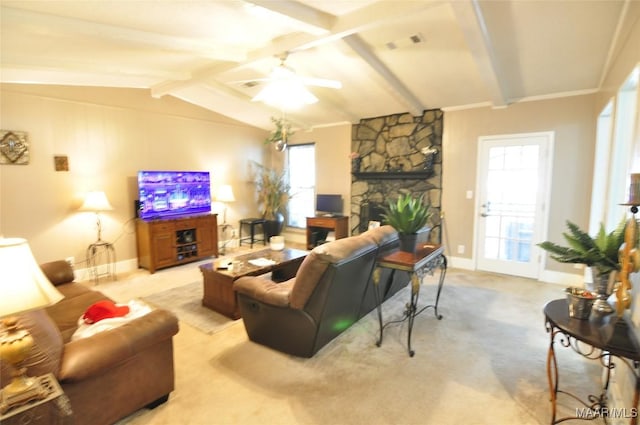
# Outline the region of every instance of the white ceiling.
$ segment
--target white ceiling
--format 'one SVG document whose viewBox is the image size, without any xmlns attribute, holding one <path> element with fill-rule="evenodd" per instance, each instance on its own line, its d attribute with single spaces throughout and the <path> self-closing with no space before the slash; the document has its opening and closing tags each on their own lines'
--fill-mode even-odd
<svg viewBox="0 0 640 425">
<path fill-rule="evenodd" d="M 290 51 L 287 62 L 299 75 L 341 80 L 343 89 L 309 88 L 321 101 L 286 114 L 297 126 L 307 128 L 404 112 L 418 115 L 425 109 L 488 105 L 502 107 L 518 101 L 593 92 L 599 89 L 610 65 L 640 15 L 639 0 L 504 0 L 500 1 L 362 0 L 119 0 L 0 0 L 0 82 L 139 88 L 149 89 L 150 96 L 173 96 L 251 125 L 270 130 L 272 117 L 282 112 L 252 100 L 262 86 L 247 87 L 238 81 L 265 78 L 278 62 L 277 55 Z M 412 35 L 424 41 L 412 43 Z"/>
</svg>

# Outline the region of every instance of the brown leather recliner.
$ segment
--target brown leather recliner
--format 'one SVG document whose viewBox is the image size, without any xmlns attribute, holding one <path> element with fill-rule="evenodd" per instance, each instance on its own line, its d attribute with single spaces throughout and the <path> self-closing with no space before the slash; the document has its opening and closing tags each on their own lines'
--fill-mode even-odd
<svg viewBox="0 0 640 425">
<path fill-rule="evenodd" d="M 71 337 L 77 327 L 77 321 L 91 304 L 97 301 L 108 299 L 105 295 L 74 282 L 74 272 L 66 261 L 56 261 L 40 265 L 42 270 L 65 297 L 62 301 L 46 309 L 22 314 L 19 318 L 20 323 L 32 333 L 35 344 L 25 364 L 31 377 L 53 372 L 69 400 L 74 424 L 111 424 L 144 407 L 154 407 L 167 400 L 174 387 L 173 343 L 172 338 L 178 331 L 178 320 L 174 314 L 166 310 L 156 309 L 119 327 L 85 338 L 71 341 Z M 2 382 L 8 382 L 10 370 L 8 365 L 2 365 Z"/>
<path fill-rule="evenodd" d="M 249 339 L 256 342 L 286 353 L 302 357 L 312 357 L 315 353 L 375 307 L 371 278 L 376 258 L 381 248 L 388 249 L 397 245 L 397 234 L 389 225 L 355 236 L 337 240 L 314 248 L 303 261 L 295 277 L 282 283 L 276 283 L 262 277 L 244 277 L 234 281 L 234 289 L 237 293 L 239 307 Z M 387 298 L 409 281 L 406 277 L 389 283 L 390 287 L 381 288 L 383 296 Z"/>
</svg>

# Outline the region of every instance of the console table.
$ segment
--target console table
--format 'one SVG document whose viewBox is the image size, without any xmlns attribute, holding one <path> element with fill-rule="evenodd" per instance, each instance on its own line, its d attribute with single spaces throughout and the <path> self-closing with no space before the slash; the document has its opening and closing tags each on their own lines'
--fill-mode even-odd
<svg viewBox="0 0 640 425">
<path fill-rule="evenodd" d="M 634 374 L 636 382 L 632 408 L 622 412 L 614 412 L 617 418 L 621 414 L 631 419 L 631 425 L 637 425 L 638 406 L 640 386 L 640 349 L 632 330 L 624 319 L 618 319 L 615 314 L 597 316 L 593 315 L 587 320 L 581 320 L 570 317 L 566 299 L 559 299 L 547 303 L 544 308 L 546 329 L 550 334 L 550 344 L 547 357 L 547 372 L 550 391 L 551 411 L 551 425 L 571 419 L 594 419 L 600 417 L 607 421 L 607 417 L 611 412 L 607 406 L 607 396 L 612 370 L 619 364 L 626 364 Z M 559 389 L 559 369 L 555 351 L 555 341 L 564 347 L 570 347 L 578 354 L 588 359 L 600 361 L 604 369 L 604 379 L 602 391 L 597 395 L 589 395 L 586 402 L 573 394 Z M 583 416 L 576 408 L 576 416 L 570 416 L 557 419 L 557 398 L 559 394 L 565 394 L 578 401 L 583 409 Z"/>
<path fill-rule="evenodd" d="M 381 346 L 384 328 L 393 323 L 398 323 L 408 320 L 408 353 L 412 358 L 415 353 L 411 346 L 412 329 L 415 317 L 428 308 L 433 308 L 436 319 L 441 320 L 443 316 L 438 313 L 438 304 L 445 277 L 447 266 L 447 260 L 444 254 L 444 249 L 441 245 L 425 244 L 415 254 L 397 250 L 378 258 L 373 277 L 380 331 L 377 346 Z M 380 268 L 388 268 L 392 270 L 388 279 L 392 280 L 396 270 L 409 272 L 411 276 L 411 295 L 402 319 L 393 321 L 383 324 L 381 304 L 381 296 L 379 292 Z M 428 274 L 433 274 L 436 268 L 440 268 L 440 274 L 436 296 L 435 304 L 427 305 L 418 311 L 418 300 L 422 279 Z"/>
</svg>

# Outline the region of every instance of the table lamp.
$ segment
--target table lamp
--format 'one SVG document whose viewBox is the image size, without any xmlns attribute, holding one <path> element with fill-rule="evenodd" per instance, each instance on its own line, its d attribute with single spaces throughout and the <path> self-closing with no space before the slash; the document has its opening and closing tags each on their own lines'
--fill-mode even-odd
<svg viewBox="0 0 640 425">
<path fill-rule="evenodd" d="M 101 241 L 101 222 L 99 213 L 102 211 L 108 211 L 113 210 L 113 208 L 107 199 L 106 194 L 102 191 L 92 191 L 87 193 L 85 197 L 84 202 L 80 208 L 81 211 L 91 211 L 96 213 L 97 227 L 97 241 Z"/>
<path fill-rule="evenodd" d="M 55 288 L 44 274 L 34 258 L 26 240 L 21 238 L 0 238 L 0 295 L 0 317 L 4 326 L 0 333 L 0 359 L 12 365 L 14 370 L 13 380 L 0 391 L 0 411 L 26 403 L 32 400 L 46 397 L 48 393 L 47 389 L 42 388 L 38 380 L 28 377 L 25 368 L 20 365 L 27 357 L 34 344 L 34 340 L 27 330 L 21 329 L 17 323 L 18 319 L 15 314 L 37 309 L 53 304 L 64 298 L 62 294 Z"/>
<path fill-rule="evenodd" d="M 223 229 L 228 225 L 226 221 L 226 214 L 227 208 L 226 203 L 235 202 L 234 194 L 231 185 L 222 185 L 219 189 L 216 200 L 224 204 L 223 219 L 223 224 L 222 222 Z"/>
</svg>

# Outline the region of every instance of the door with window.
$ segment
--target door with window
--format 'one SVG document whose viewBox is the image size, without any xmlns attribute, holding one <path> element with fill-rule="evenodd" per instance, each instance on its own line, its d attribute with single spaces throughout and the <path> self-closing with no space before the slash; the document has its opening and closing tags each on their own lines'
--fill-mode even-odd
<svg viewBox="0 0 640 425">
<path fill-rule="evenodd" d="M 547 210 L 546 206 L 550 184 L 551 156 L 553 144 L 553 132 L 537 133 L 481 137 L 479 141 L 478 190 L 476 255 L 477 269 L 532 278 L 537 278 L 540 270 L 540 251 L 536 244 L 544 238 L 543 230 L 547 222 Z"/>
</svg>

